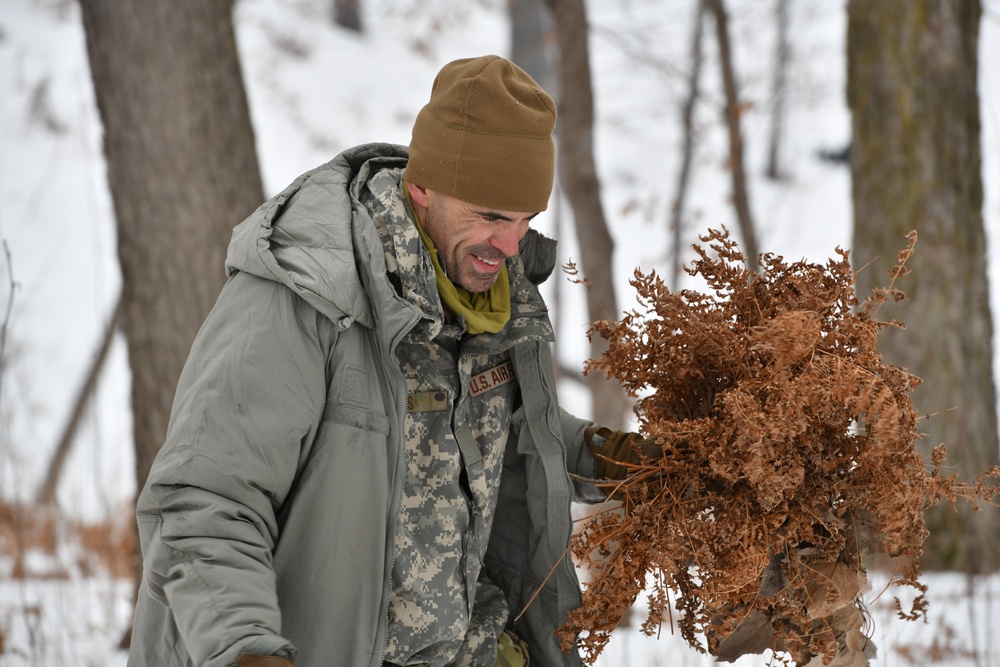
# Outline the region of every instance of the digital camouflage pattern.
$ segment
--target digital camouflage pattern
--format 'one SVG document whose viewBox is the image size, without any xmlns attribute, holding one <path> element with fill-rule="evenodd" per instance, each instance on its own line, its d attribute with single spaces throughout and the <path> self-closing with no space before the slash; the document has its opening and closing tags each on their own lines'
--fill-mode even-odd
<svg viewBox="0 0 1000 667">
<path fill-rule="evenodd" d="M 466 336 L 464 320 L 446 323 L 435 283 L 434 270 L 404 198 L 400 170 L 386 170 L 374 175 L 360 199 L 370 212 L 383 241 L 387 266 L 402 297 L 425 315 L 396 350 L 407 384 L 407 411 L 404 424 L 407 462 L 402 502 L 396 530 L 386 660 L 396 665 L 469 666 L 492 665 L 497 658 L 498 641 L 509 616 L 503 592 L 480 573 L 494 515 L 510 418 L 520 398 L 508 351 L 514 344 L 549 332 L 547 321 L 540 328 L 538 319 L 514 317 L 501 333 Z M 512 300 L 534 293 L 520 267 L 519 258 L 508 261 Z"/>
</svg>

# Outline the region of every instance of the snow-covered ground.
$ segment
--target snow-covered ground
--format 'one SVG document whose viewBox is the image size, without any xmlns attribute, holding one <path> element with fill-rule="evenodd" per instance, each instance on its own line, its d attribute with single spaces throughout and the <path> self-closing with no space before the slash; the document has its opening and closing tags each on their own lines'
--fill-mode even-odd
<svg viewBox="0 0 1000 667">
<path fill-rule="evenodd" d="M 0 580 L 0 630 L 6 637 L 0 663 L 5 667 L 124 667 L 128 655 L 117 647 L 130 622 L 132 587 L 128 582 L 103 576 L 76 577 L 70 580 Z M 894 588 L 884 592 L 885 576 L 876 576 L 866 599 L 870 621 L 869 634 L 879 651 L 873 665 L 879 667 L 997 667 L 1000 663 L 1000 641 L 995 630 L 1000 624 L 1000 578 L 972 579 L 957 574 L 928 577 L 930 608 L 927 621 L 899 621 L 893 603 Z M 718 663 L 691 648 L 665 627 L 659 637 L 648 637 L 634 629 L 643 621 L 639 604 L 631 627 L 620 628 L 594 666 L 599 667 L 707 667 Z M 767 667 L 770 656 L 745 656 L 732 664 L 736 667 Z"/>
<path fill-rule="evenodd" d="M 113 219 L 101 152 L 101 131 L 88 73 L 79 8 L 73 0 L 1 0 L 0 5 L 0 223 L 0 237 L 10 254 L 0 252 L 0 318 L 13 297 L 0 391 L 0 500 L 28 501 L 37 490 L 120 289 Z M 270 193 L 350 145 L 375 140 L 407 143 L 411 125 L 441 64 L 459 56 L 509 52 L 505 0 L 364 0 L 367 32 L 359 36 L 337 29 L 328 20 L 329 0 L 238 0 L 235 18 L 266 192 Z M 850 125 L 844 97 L 845 1 L 797 0 L 791 2 L 793 53 L 782 155 L 787 179 L 776 183 L 762 177 L 769 127 L 773 2 L 731 0 L 732 32 L 744 100 L 751 194 L 762 250 L 823 262 L 837 245 L 850 246 L 850 183 L 847 168 L 818 161 L 816 151 L 842 148 L 849 141 Z M 631 304 L 628 280 L 634 268 L 663 269 L 671 248 L 668 220 L 680 157 L 680 105 L 684 97 L 692 1 L 589 0 L 597 114 L 596 148 L 605 207 L 616 242 L 615 269 L 623 308 Z M 70 539 L 53 555 L 31 552 L 24 562 L 34 578 L 13 578 L 14 562 L 0 556 L 0 666 L 53 667 L 64 665 L 124 665 L 124 655 L 115 648 L 129 622 L 131 583 L 79 567 L 80 555 Z M 879 596 L 880 584 L 868 595 L 873 639 L 880 648 L 879 665 L 1000 666 L 1000 580 L 928 575 L 931 606 L 929 624 L 894 621 L 890 591 Z M 65 518 L 94 521 L 120 516 L 133 495 L 129 374 L 123 340 L 117 339 L 67 465 L 58 497 Z M 706 30 L 707 61 L 698 124 L 702 144 L 695 161 L 685 246 L 707 227 L 735 226 L 731 209 L 714 40 Z M 984 0 L 980 58 L 987 231 L 993 258 L 1000 242 L 1000 73 L 991 65 L 1000 61 L 1000 0 Z M 599 665 L 711 665 L 666 629 L 658 641 L 625 629 L 612 642 Z M 562 282 L 559 353 L 566 363 L 579 366 L 587 349 L 581 289 Z M 536 220 L 541 231 L 560 238 L 560 263 L 579 258 L 577 242 L 555 206 Z M 563 404 L 581 415 L 589 412 L 588 398 L 572 385 L 563 388 Z M 991 267 L 994 314 L 1000 311 L 996 262 Z M 765 665 L 765 659 L 746 658 L 739 665 Z"/>
</svg>

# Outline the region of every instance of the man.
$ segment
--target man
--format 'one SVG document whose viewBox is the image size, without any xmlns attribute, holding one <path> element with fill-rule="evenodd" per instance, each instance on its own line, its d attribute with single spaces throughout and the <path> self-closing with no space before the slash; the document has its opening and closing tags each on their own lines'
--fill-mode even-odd
<svg viewBox="0 0 1000 667">
<path fill-rule="evenodd" d="M 409 665 L 490 667 L 496 664 L 581 665 L 577 654 L 563 655 L 553 634 L 580 601 L 579 586 L 567 550 L 571 529 L 570 502 L 604 499 L 597 487 L 571 484 L 569 472 L 590 480 L 607 472 L 584 444 L 584 431 L 594 426 L 558 408 L 549 347 L 554 335 L 538 286 L 555 267 L 554 242 L 529 229 L 530 220 L 547 206 L 553 180 L 555 105 L 528 75 L 503 58 L 489 56 L 452 62 L 442 69 L 415 123 L 409 149 L 386 144 L 362 145 L 303 175 L 237 227 L 227 257 L 229 280 L 200 332 L 179 382 L 167 438 L 137 503 L 144 566 L 129 657 L 129 666 L 286 667 Z"/>
</svg>

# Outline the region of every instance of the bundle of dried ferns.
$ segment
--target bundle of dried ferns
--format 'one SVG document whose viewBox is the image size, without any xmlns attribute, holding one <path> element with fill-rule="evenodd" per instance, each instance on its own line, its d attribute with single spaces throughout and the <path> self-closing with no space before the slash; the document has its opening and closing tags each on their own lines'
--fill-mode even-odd
<svg viewBox="0 0 1000 667">
<path fill-rule="evenodd" d="M 641 306 L 618 322 L 597 322 L 593 330 L 609 342 L 609 350 L 587 368 L 616 378 L 635 399 L 640 431 L 653 443 L 636 450 L 637 462 L 614 491 L 621 508 L 599 511 L 573 541 L 574 555 L 594 573 L 581 606 L 560 631 L 565 647 L 576 644 L 590 662 L 601 652 L 621 618 L 642 592 L 649 592 L 649 613 L 642 630 L 654 635 L 676 608 L 680 633 L 691 646 L 726 660 L 771 649 L 797 664 L 864 665 L 873 650 L 865 636 L 859 598 L 865 579 L 864 555 L 884 551 L 901 563 L 896 582 L 923 591 L 918 564 L 926 534 L 922 510 L 942 500 L 990 494 L 939 474 L 944 450 L 937 451 L 930 471 L 916 449 L 918 416 L 908 395 L 921 381 L 903 369 L 886 364 L 876 349 L 881 328 L 902 325 L 875 319 L 880 303 L 903 296 L 890 285 L 859 304 L 854 294 L 854 277 L 845 250 L 822 266 L 763 254 L 758 272 L 748 272 L 737 245 L 725 230 L 709 232 L 688 272 L 706 281 L 708 292 L 670 291 L 656 275 L 636 273 L 633 283 Z M 903 275 L 917 237 L 912 232 L 891 278 Z M 925 604 L 920 594 L 904 618 L 921 616 Z"/>
</svg>

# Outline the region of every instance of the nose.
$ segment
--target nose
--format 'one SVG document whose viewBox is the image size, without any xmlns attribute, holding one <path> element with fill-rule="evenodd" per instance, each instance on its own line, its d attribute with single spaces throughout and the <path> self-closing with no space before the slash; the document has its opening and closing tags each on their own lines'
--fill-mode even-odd
<svg viewBox="0 0 1000 667">
<path fill-rule="evenodd" d="M 491 240 L 491 245 L 502 252 L 505 257 L 512 257 L 517 255 L 519 243 L 528 230 L 528 221 L 518 221 L 505 224 L 494 234 Z"/>
</svg>

